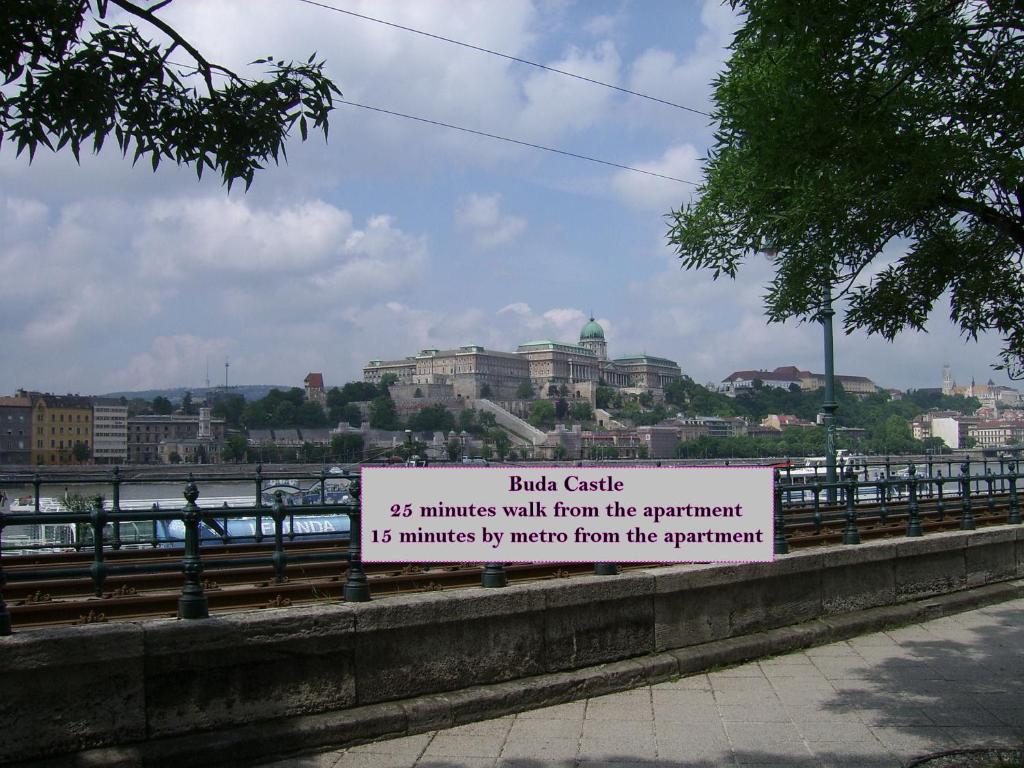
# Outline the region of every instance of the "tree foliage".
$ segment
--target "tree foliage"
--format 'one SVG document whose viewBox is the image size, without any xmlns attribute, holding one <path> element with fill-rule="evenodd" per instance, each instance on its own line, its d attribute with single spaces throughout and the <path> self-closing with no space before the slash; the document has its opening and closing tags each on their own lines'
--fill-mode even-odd
<svg viewBox="0 0 1024 768">
<path fill-rule="evenodd" d="M 1020 263 L 1024 252 L 1024 109 L 1024 7 L 1017 0 L 858 0 L 838 4 L 813 0 L 730 0 L 744 15 L 726 72 L 715 81 L 716 132 L 699 198 L 671 214 L 669 237 L 686 267 L 734 277 L 742 262 L 761 249 L 774 251 L 775 276 L 766 299 L 769 319 L 818 318 L 827 286 L 846 302 L 845 330 L 862 329 L 891 339 L 904 328 L 923 329 L 936 302 L 949 291 L 952 319 L 968 337 L 992 329 L 1003 336 L 1003 366 L 1014 376 L 1024 374 L 1024 282 Z"/>
<path fill-rule="evenodd" d="M 555 415 L 555 407 L 551 400 L 544 400 L 533 401 L 530 407 L 528 419 L 529 423 L 538 429 L 549 430 L 554 427 Z"/>
<path fill-rule="evenodd" d="M 531 400 L 537 395 L 531 381 L 525 380 L 519 384 L 516 390 L 516 398 L 523 400 Z"/>
<path fill-rule="evenodd" d="M 332 437 L 331 444 L 331 452 L 333 457 L 339 461 L 348 462 L 356 462 L 362 459 L 364 447 L 364 440 L 362 436 L 358 434 L 343 434 Z"/>
<path fill-rule="evenodd" d="M 304 141 L 311 127 L 328 133 L 328 117 L 337 88 L 323 73 L 324 62 L 312 55 L 303 63 L 276 61 L 269 57 L 254 61 L 265 68 L 265 80 L 251 81 L 211 61 L 156 13 L 172 1 L 168 0 L 145 7 L 126 0 L 5 0 L 0 27 L 0 76 L 8 86 L 0 95 L 0 142 L 11 141 L 32 158 L 40 145 L 55 151 L 68 146 L 77 160 L 83 147 L 98 152 L 111 133 L 123 155 L 132 154 L 134 163 L 145 156 L 155 170 L 162 159 L 193 167 L 201 178 L 204 168 L 217 171 L 228 186 L 240 179 L 248 189 L 256 170 L 285 156 L 284 142 L 296 124 Z M 150 42 L 134 24 L 111 24 L 107 17 L 111 5 L 170 43 Z M 187 59 L 179 65 L 170 56 Z"/>
<path fill-rule="evenodd" d="M 442 403 L 436 403 L 411 414 L 408 419 L 407 427 L 416 432 L 439 431 L 448 432 L 454 429 L 455 423 L 455 417 Z"/>
<path fill-rule="evenodd" d="M 222 459 L 226 462 L 240 462 L 244 461 L 247 455 L 248 445 L 244 435 L 238 434 L 231 434 L 225 438 L 221 453 Z"/>
<path fill-rule="evenodd" d="M 170 400 L 163 396 L 156 396 L 153 400 L 151 406 L 152 413 L 159 415 L 169 415 L 173 413 L 174 407 Z"/>
</svg>

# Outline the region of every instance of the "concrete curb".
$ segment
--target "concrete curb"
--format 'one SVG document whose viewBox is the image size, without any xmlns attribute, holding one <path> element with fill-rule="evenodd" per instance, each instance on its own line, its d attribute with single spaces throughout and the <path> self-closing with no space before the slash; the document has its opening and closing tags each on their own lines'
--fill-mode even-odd
<svg viewBox="0 0 1024 768">
<path fill-rule="evenodd" d="M 1024 597 L 1024 578 L 896 605 L 874 608 L 770 630 L 566 672 L 549 673 L 507 682 L 470 687 L 455 691 L 313 715 L 305 715 L 117 747 L 94 749 L 58 758 L 15 763 L 23 768 L 148 767 L 185 768 L 189 766 L 251 766 L 265 761 L 429 731 L 629 689 L 707 670 L 842 640 L 894 626 L 920 622 Z"/>
</svg>

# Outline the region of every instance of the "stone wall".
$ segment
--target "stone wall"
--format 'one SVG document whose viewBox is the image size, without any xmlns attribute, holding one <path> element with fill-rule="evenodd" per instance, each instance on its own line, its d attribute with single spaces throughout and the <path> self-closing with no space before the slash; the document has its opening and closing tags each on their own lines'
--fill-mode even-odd
<svg viewBox="0 0 1024 768">
<path fill-rule="evenodd" d="M 55 754 L 67 757 L 47 765 L 72 765 L 73 755 L 99 746 L 115 749 L 104 760 L 131 765 L 141 763 L 144 743 L 162 739 L 160 750 L 173 743 L 175 766 L 203 765 L 204 754 L 188 755 L 188 744 L 199 730 L 222 746 L 232 739 L 261 739 L 261 723 L 280 735 L 294 719 L 310 729 L 310 714 L 346 711 L 421 697 L 550 673 L 559 673 L 750 634 L 847 613 L 1024 577 L 1024 526 L 1003 526 L 981 530 L 800 551 L 768 563 L 661 567 L 609 577 L 584 576 L 495 588 L 384 597 L 364 604 L 335 604 L 220 615 L 201 621 L 156 620 L 21 631 L 0 640 L 1 721 L 0 763 Z M 389 734 L 386 704 L 375 710 L 380 735 Z"/>
</svg>

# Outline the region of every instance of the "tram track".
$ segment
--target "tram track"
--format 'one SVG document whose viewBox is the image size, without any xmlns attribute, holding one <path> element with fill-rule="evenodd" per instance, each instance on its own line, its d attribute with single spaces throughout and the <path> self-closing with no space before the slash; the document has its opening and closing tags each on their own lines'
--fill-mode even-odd
<svg viewBox="0 0 1024 768">
<path fill-rule="evenodd" d="M 165 617 L 174 618 L 182 582 L 180 576 L 174 589 L 137 590 L 133 587 L 120 587 L 97 597 L 89 594 L 57 599 L 47 592 L 40 595 L 24 594 L 20 600 L 7 600 L 15 629 L 53 625 L 93 623 L 121 619 Z M 345 575 L 343 571 L 332 576 L 313 578 L 289 576 L 282 584 L 270 579 L 255 583 L 221 585 L 204 575 L 204 591 L 212 611 L 263 609 L 321 602 L 337 602 L 342 600 Z M 365 566 L 372 595 L 379 596 L 480 586 L 483 567 L 479 565 L 458 564 L 420 567 L 384 565 Z M 505 566 L 509 583 L 554 579 L 593 572 L 593 565 L 577 563 L 526 563 Z M 650 564 L 632 564 L 621 567 L 624 571 L 650 567 Z"/>
<path fill-rule="evenodd" d="M 22 628 L 138 618 L 175 616 L 183 581 L 181 548 L 105 550 L 102 565 L 111 572 L 102 579 L 99 596 L 89 575 L 95 563 L 92 551 L 44 553 L 4 557 L 4 571 L 8 579 L 4 592 L 15 628 Z M 347 542 L 318 540 L 286 543 L 287 564 L 283 581 L 279 581 L 272 562 L 273 548 L 269 543 L 224 545 L 202 548 L 204 589 L 211 611 L 247 610 L 342 600 L 347 567 Z M 372 596 L 379 596 L 480 586 L 483 569 L 479 564 L 462 563 L 442 565 L 363 564 Z M 793 549 L 842 543 L 847 522 L 844 506 L 821 506 L 817 523 L 812 509 L 788 509 L 783 512 L 787 542 Z M 905 537 L 909 513 L 907 501 L 882 504 L 856 507 L 856 525 L 861 541 Z M 593 573 L 593 565 L 578 563 L 525 563 L 505 566 L 509 584 Z M 962 510 L 947 499 L 940 516 L 935 499 L 923 499 L 918 512 L 924 533 L 960 529 Z M 1007 522 L 1009 496 L 995 496 L 976 500 L 972 513 L 978 528 Z M 623 565 L 623 571 L 650 567 L 655 564 Z M 76 571 L 76 575 L 58 575 L 62 572 Z M 324 559 L 299 561 L 311 557 Z"/>
</svg>

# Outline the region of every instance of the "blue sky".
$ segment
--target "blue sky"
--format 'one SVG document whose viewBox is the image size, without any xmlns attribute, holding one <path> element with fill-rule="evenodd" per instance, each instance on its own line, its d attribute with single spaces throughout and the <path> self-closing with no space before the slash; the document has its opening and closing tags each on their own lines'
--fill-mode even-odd
<svg viewBox="0 0 1024 768">
<path fill-rule="evenodd" d="M 809 324 L 766 325 L 761 307 L 768 265 L 754 262 L 732 283 L 682 271 L 665 241 L 665 213 L 690 199 L 693 187 L 340 105 L 333 114 L 329 141 L 291 142 L 288 164 L 262 171 L 248 194 L 175 167 L 134 168 L 113 151 L 75 163 L 69 155 L 39 155 L 31 166 L 5 145 L 0 156 L 0 350 L 0 393 L 22 388 L 89 393 L 168 386 L 203 386 L 208 365 L 213 383 L 222 382 L 224 358 L 231 358 L 231 382 L 299 384 L 308 371 L 324 371 L 328 386 L 359 378 L 365 361 L 472 343 L 506 351 L 535 338 L 575 339 L 591 310 L 604 326 L 612 356 L 643 351 L 675 359 L 697 382 L 718 381 L 735 369 L 789 365 L 821 371 L 821 330 Z M 247 62 L 262 56 L 303 59 L 316 50 L 348 99 L 696 181 L 711 137 L 708 118 L 291 0 L 177 0 L 163 15 L 212 59 L 251 75 Z M 737 18 L 718 1 L 570 2 L 559 0 L 336 0 L 330 4 L 522 57 L 707 111 L 711 79 L 724 65 Z M 899 388 L 939 386 L 946 361 L 960 382 L 1006 379 L 990 370 L 998 351 L 998 338 L 966 344 L 938 310 L 928 334 L 908 334 L 893 343 L 837 334 L 837 370 Z"/>
</svg>

